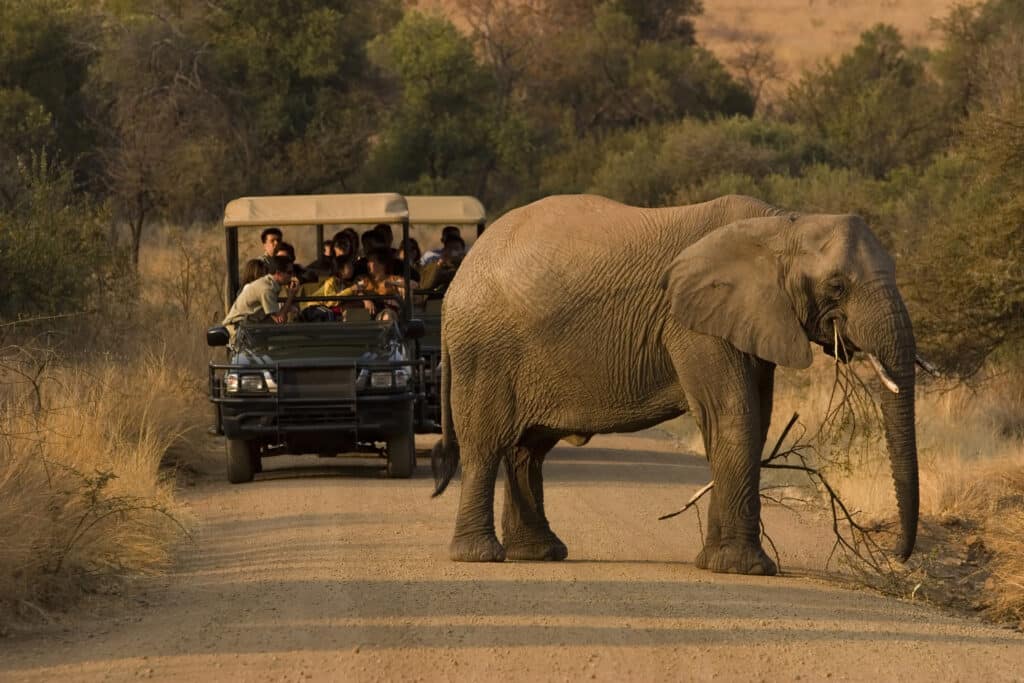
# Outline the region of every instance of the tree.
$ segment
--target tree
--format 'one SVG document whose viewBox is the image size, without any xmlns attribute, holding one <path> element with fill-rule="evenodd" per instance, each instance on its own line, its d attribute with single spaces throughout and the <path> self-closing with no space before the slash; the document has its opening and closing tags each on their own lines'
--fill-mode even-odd
<svg viewBox="0 0 1024 683">
<path fill-rule="evenodd" d="M 380 139 L 371 159 L 377 178 L 392 178 L 404 192 L 432 194 L 461 193 L 486 194 L 488 173 L 495 161 L 494 117 L 495 87 L 490 75 L 477 63 L 471 42 L 444 18 L 409 11 L 393 30 L 381 36 L 371 44 L 371 54 L 376 65 L 393 78 L 399 93 L 383 122 Z"/>
<path fill-rule="evenodd" d="M 136 7 L 122 14 L 109 13 L 105 18 L 105 43 L 101 57 L 94 66 L 90 80 L 96 125 L 102 132 L 101 158 L 107 187 L 119 215 L 130 225 L 132 263 L 137 266 L 143 231 L 147 222 L 160 212 L 180 218 L 208 217 L 224 203 L 226 191 L 240 185 L 232 182 L 229 113 L 214 92 L 216 88 L 208 66 L 209 50 L 193 18 L 159 2 Z"/>
<path fill-rule="evenodd" d="M 0 201 L 10 206 L 16 199 L 13 195 L 14 187 L 24 187 L 16 181 L 18 159 L 27 160 L 30 155 L 46 149 L 74 163 L 90 151 L 94 139 L 84 112 L 85 99 L 83 90 L 89 65 L 95 56 L 96 47 L 93 42 L 96 26 L 93 14 L 68 0 L 4 0 L 0 5 Z"/>
<path fill-rule="evenodd" d="M 248 189 L 270 194 L 346 190 L 367 158 L 370 140 L 379 127 L 383 85 L 366 55 L 366 43 L 396 22 L 402 9 L 398 0 L 273 0 L 257 3 L 246 0 L 219 0 L 207 16 L 207 36 L 212 54 L 212 67 L 224 86 L 222 94 L 238 128 L 243 161 L 238 168 Z"/>
<path fill-rule="evenodd" d="M 860 43 L 835 64 L 827 62 L 818 70 L 806 74 L 789 92 L 783 105 L 784 117 L 816 130 L 833 163 L 854 168 L 879 178 L 902 164 L 919 164 L 926 161 L 936 150 L 943 148 L 950 135 L 950 117 L 943 105 L 943 99 L 937 83 L 926 74 L 925 65 L 928 54 L 922 49 L 910 49 L 905 46 L 898 31 L 891 26 L 880 25 L 862 34 Z"/>
</svg>

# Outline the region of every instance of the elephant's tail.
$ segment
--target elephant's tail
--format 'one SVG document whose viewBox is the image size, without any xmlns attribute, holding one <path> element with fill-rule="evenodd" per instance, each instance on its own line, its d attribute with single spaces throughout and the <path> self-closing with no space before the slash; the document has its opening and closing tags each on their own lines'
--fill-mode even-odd
<svg viewBox="0 0 1024 683">
<path fill-rule="evenodd" d="M 451 364 L 446 341 L 442 334 L 441 357 L 441 415 L 442 437 L 434 446 L 431 453 L 431 464 L 435 482 L 435 489 L 431 497 L 440 496 L 446 489 L 459 466 L 460 455 L 452 417 L 451 404 Z"/>
</svg>

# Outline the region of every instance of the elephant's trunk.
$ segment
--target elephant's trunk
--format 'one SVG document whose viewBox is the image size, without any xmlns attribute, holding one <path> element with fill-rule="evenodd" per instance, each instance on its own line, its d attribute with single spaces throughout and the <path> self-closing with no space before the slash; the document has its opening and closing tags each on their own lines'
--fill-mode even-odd
<svg viewBox="0 0 1024 683">
<path fill-rule="evenodd" d="M 901 540 L 896 552 L 904 561 L 910 556 L 915 546 L 919 511 L 919 492 L 915 424 L 915 362 L 916 352 L 912 326 L 905 306 L 895 286 L 888 285 L 873 292 L 856 306 L 850 306 L 848 333 L 851 340 L 862 350 L 875 356 L 880 376 L 887 376 L 896 387 L 890 386 L 881 390 L 881 406 L 887 445 L 890 457 L 901 528 Z"/>
</svg>

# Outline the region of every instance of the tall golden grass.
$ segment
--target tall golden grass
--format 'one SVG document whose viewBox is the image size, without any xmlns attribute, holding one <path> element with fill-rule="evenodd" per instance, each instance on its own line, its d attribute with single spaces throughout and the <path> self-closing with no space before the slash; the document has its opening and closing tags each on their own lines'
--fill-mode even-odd
<svg viewBox="0 0 1024 683">
<path fill-rule="evenodd" d="M 209 357 L 201 329 L 220 314 L 219 296 L 222 268 L 212 269 L 220 254 L 208 237 L 167 231 L 145 245 L 138 281 L 126 282 L 89 312 L 70 312 L 72 317 L 0 327 L 0 498 L 0 621 L 42 615 L 71 601 L 84 590 L 108 587 L 125 575 L 162 571 L 170 560 L 173 545 L 186 532 L 188 513 L 173 499 L 174 469 L 161 465 L 172 447 L 186 459 L 193 458 L 209 413 L 205 397 L 205 365 Z"/>
</svg>

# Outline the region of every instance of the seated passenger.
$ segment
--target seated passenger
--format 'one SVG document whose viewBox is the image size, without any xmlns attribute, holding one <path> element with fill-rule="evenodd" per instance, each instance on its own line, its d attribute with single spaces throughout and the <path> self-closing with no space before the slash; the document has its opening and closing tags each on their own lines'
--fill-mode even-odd
<svg viewBox="0 0 1024 683">
<path fill-rule="evenodd" d="M 390 253 L 385 249 L 379 249 L 372 252 L 367 259 L 367 274 L 356 279 L 353 285 L 339 292 L 339 296 L 354 296 L 364 294 L 405 296 L 404 277 L 390 273 Z M 364 301 L 364 305 L 374 316 L 386 308 L 397 308 L 398 303 L 392 300 L 376 302 L 368 299 Z"/>
<path fill-rule="evenodd" d="M 283 241 L 283 233 L 279 228 L 273 227 L 268 227 L 262 231 L 260 236 L 264 251 L 262 260 L 269 265 L 269 260 L 276 253 L 279 243 Z"/>
<path fill-rule="evenodd" d="M 415 271 L 415 266 L 418 265 L 422 257 L 421 249 L 416 239 L 409 237 L 410 255 L 410 261 Z M 398 254 L 400 259 L 404 259 L 404 248 L 400 248 Z"/>
<path fill-rule="evenodd" d="M 335 261 L 335 271 L 321 283 L 319 287 L 309 295 L 313 297 L 326 297 L 339 295 L 354 283 L 354 269 L 352 261 Z M 336 301 L 328 301 L 324 302 L 305 302 L 300 305 L 304 308 L 315 306 L 324 306 L 330 309 L 335 313 L 340 313 L 344 307 L 344 302 Z"/>
<path fill-rule="evenodd" d="M 449 240 L 455 239 L 462 240 L 460 230 L 457 226 L 448 225 L 443 228 L 441 238 L 442 246 L 438 248 L 430 250 L 423 255 L 420 263 L 424 266 L 436 260 L 440 259 L 445 246 Z M 463 248 L 466 246 L 463 241 Z"/>
<path fill-rule="evenodd" d="M 269 273 L 267 261 L 260 259 L 251 259 L 246 262 L 241 272 L 240 283 L 243 286 Z"/>
<path fill-rule="evenodd" d="M 423 268 L 421 288 L 437 292 L 443 292 L 450 283 L 462 261 L 465 255 L 465 244 L 460 237 L 448 239 L 439 259 L 433 261 Z"/>
<path fill-rule="evenodd" d="M 292 266 L 286 257 L 272 255 L 269 259 L 269 273 L 245 285 L 232 305 L 222 324 L 230 330 L 233 342 L 237 326 L 243 322 L 265 323 L 269 322 L 282 323 L 286 321 L 293 308 L 293 301 L 297 286 L 293 281 Z M 288 286 L 289 295 L 284 307 L 280 305 L 278 298 L 281 286 Z"/>
<path fill-rule="evenodd" d="M 319 257 L 305 266 L 304 270 L 315 273 L 319 280 L 329 276 L 334 269 L 333 240 L 326 240 L 322 242 L 322 251 Z"/>
<path fill-rule="evenodd" d="M 278 245 L 275 251 L 275 255 L 286 257 L 292 265 L 294 275 L 300 284 L 317 281 L 319 278 L 315 272 L 307 271 L 296 263 L 296 259 L 294 246 L 289 243 L 281 241 Z"/>
<path fill-rule="evenodd" d="M 364 232 L 361 238 L 362 252 L 362 256 L 356 259 L 354 264 L 355 272 L 355 276 L 358 278 L 368 275 L 367 264 L 370 255 L 383 247 L 382 239 L 375 229 L 371 229 Z"/>
</svg>

